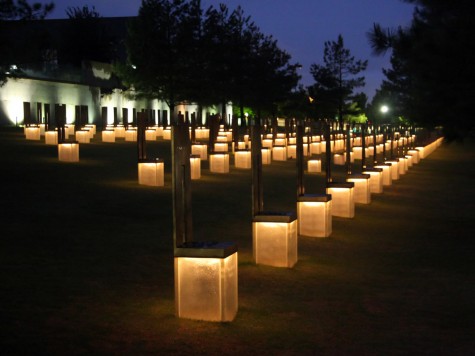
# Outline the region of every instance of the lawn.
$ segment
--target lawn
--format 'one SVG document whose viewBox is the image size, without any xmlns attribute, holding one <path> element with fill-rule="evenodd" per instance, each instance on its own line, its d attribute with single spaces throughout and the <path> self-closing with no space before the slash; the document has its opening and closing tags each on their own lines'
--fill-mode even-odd
<svg viewBox="0 0 475 356">
<path fill-rule="evenodd" d="M 137 184 L 137 146 L 129 142 L 103 143 L 96 139 L 90 144 L 80 144 L 80 163 L 58 162 L 56 147 L 24 139 L 20 129 L 0 128 L 0 158 L 2 183 L 0 187 L 1 236 L 0 241 L 0 350 L 2 355 L 40 355 L 245 354 L 294 355 L 311 354 L 334 355 L 475 355 L 475 180 L 475 144 L 445 144 L 378 195 L 373 194 L 371 205 L 357 205 L 354 219 L 333 218 L 333 234 L 325 239 L 299 238 L 299 262 L 291 269 L 255 265 L 252 258 L 251 195 L 251 171 L 232 168 L 229 174 L 209 173 L 207 162 L 203 162 L 202 179 L 192 182 L 194 235 L 196 240 L 235 241 L 239 247 L 239 309 L 236 319 L 230 323 L 212 323 L 175 318 L 174 297 L 170 142 L 161 140 L 147 144 L 149 156 L 165 158 L 165 187 L 146 187 Z M 264 166 L 264 203 L 267 210 L 296 210 L 296 178 L 295 159 Z M 306 174 L 307 192 L 323 192 L 324 174 Z"/>
</svg>

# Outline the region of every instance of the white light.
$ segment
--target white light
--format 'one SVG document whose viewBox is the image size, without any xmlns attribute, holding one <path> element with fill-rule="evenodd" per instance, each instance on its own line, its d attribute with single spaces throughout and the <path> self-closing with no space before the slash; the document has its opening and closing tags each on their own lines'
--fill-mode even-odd
<svg viewBox="0 0 475 356">
<path fill-rule="evenodd" d="M 388 112 L 389 108 L 387 107 L 389 106 L 383 105 L 380 110 L 383 114 Z"/>
</svg>

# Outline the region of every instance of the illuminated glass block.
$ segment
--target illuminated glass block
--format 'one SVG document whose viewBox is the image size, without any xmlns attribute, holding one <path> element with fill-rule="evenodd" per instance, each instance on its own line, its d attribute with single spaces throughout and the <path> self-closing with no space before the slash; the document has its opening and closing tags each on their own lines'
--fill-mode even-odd
<svg viewBox="0 0 475 356">
<path fill-rule="evenodd" d="M 287 156 L 286 147 L 284 146 L 274 146 L 272 150 L 272 159 L 278 161 L 285 161 L 287 160 Z"/>
<path fill-rule="evenodd" d="M 138 141 L 137 140 L 137 130 L 135 129 L 129 129 L 125 131 L 125 141 L 134 142 Z"/>
<path fill-rule="evenodd" d="M 212 243 L 199 248 L 175 248 L 174 268 L 175 292 L 175 303 L 176 313 L 179 318 L 219 322 L 231 322 L 235 317 L 238 310 L 238 254 L 236 245 L 228 243 Z"/>
<path fill-rule="evenodd" d="M 143 185 L 152 186 L 164 186 L 164 164 L 163 160 L 157 159 L 153 160 L 140 160 L 138 163 L 138 176 L 139 184 Z"/>
<path fill-rule="evenodd" d="M 272 148 L 273 146 L 273 140 L 271 138 L 267 138 L 262 140 L 262 147 L 265 148 Z"/>
<path fill-rule="evenodd" d="M 65 135 L 68 136 L 73 136 L 75 133 L 75 125 L 71 124 L 65 124 Z"/>
<path fill-rule="evenodd" d="M 217 138 L 216 139 L 217 142 L 228 142 L 227 136 L 225 135 L 218 134 Z"/>
<path fill-rule="evenodd" d="M 407 153 L 412 156 L 412 163 L 414 164 L 418 164 L 419 162 L 419 150 L 408 150 Z"/>
<path fill-rule="evenodd" d="M 378 194 L 383 192 L 383 170 L 382 168 L 378 168 L 374 167 L 376 168 L 367 168 L 363 169 L 362 173 L 370 175 L 370 192 L 372 193 L 376 193 Z"/>
<path fill-rule="evenodd" d="M 208 152 L 207 153 L 208 148 L 206 144 L 197 143 L 193 143 L 192 146 L 192 152 L 190 152 L 194 155 L 199 155 L 202 161 L 203 160 L 207 160 Z"/>
<path fill-rule="evenodd" d="M 45 134 L 45 143 L 48 145 L 54 145 L 58 144 L 58 131 L 46 131 Z"/>
<path fill-rule="evenodd" d="M 404 157 L 400 157 L 399 159 L 399 163 L 398 167 L 399 169 L 399 173 L 400 175 L 404 175 L 407 171 L 408 170 L 407 159 Z"/>
<path fill-rule="evenodd" d="M 40 136 L 44 136 L 45 135 L 45 131 L 46 125 L 44 124 L 38 124 L 38 126 L 40 129 Z"/>
<path fill-rule="evenodd" d="M 295 145 L 296 143 L 296 137 L 289 137 L 288 140 L 288 144 L 291 145 Z"/>
<path fill-rule="evenodd" d="M 352 151 L 353 149 L 354 158 L 360 160 L 362 159 L 362 147 L 353 147 Z"/>
<path fill-rule="evenodd" d="M 234 156 L 235 166 L 236 168 L 249 169 L 251 168 L 251 151 L 247 150 L 239 150 L 237 151 L 236 151 Z"/>
<path fill-rule="evenodd" d="M 163 130 L 164 130 L 162 126 L 154 126 L 155 130 L 156 130 L 156 134 L 157 138 L 162 137 L 163 137 Z"/>
<path fill-rule="evenodd" d="M 371 204 L 370 179 L 370 174 L 352 174 L 347 177 L 346 181 L 354 183 L 354 188 L 353 195 L 355 203 L 366 204 Z"/>
<path fill-rule="evenodd" d="M 204 139 L 204 129 L 202 128 L 196 128 L 195 131 L 195 139 L 200 140 L 200 139 Z"/>
<path fill-rule="evenodd" d="M 84 127 L 80 130 L 82 131 L 86 131 L 89 136 L 89 141 L 94 138 L 93 129 L 89 127 Z"/>
<path fill-rule="evenodd" d="M 224 136 L 226 140 L 226 142 L 232 142 L 232 129 L 231 129 L 224 131 L 220 133 L 220 135 L 224 135 Z"/>
<path fill-rule="evenodd" d="M 307 163 L 307 168 L 309 173 L 317 173 L 321 172 L 321 160 L 319 159 L 309 159 Z"/>
<path fill-rule="evenodd" d="M 163 139 L 166 140 L 171 140 L 171 128 L 168 127 L 163 130 Z"/>
<path fill-rule="evenodd" d="M 271 164 L 271 149 L 269 148 L 262 148 L 261 150 L 262 160 L 262 164 L 265 165 Z"/>
<path fill-rule="evenodd" d="M 287 147 L 287 158 L 292 159 L 290 158 L 294 158 L 294 160 L 297 156 L 296 155 L 296 144 L 289 144 Z"/>
<path fill-rule="evenodd" d="M 320 143 L 320 147 L 321 153 L 326 153 L 326 141 L 321 141 Z"/>
<path fill-rule="evenodd" d="M 111 130 L 107 129 L 102 131 L 102 141 L 105 142 L 115 142 L 116 135 L 116 131 L 115 130 Z"/>
<path fill-rule="evenodd" d="M 193 180 L 200 179 L 201 177 L 201 159 L 199 155 L 193 155 L 193 153 L 190 157 L 190 169 L 191 179 Z"/>
<path fill-rule="evenodd" d="M 27 126 L 29 127 L 25 127 L 24 132 L 25 132 L 25 136 L 27 140 L 40 140 L 41 136 L 41 131 L 39 126 Z"/>
<path fill-rule="evenodd" d="M 337 139 L 335 142 L 335 151 L 343 150 L 345 146 L 344 145 L 344 140 L 342 139 Z"/>
<path fill-rule="evenodd" d="M 229 155 L 228 153 L 220 152 L 213 152 L 215 153 L 211 153 L 209 157 L 210 161 L 209 166 L 210 172 L 217 173 L 229 173 Z"/>
<path fill-rule="evenodd" d="M 405 155 L 405 157 L 407 161 L 407 167 L 410 168 L 413 166 L 413 156 L 409 155 Z"/>
<path fill-rule="evenodd" d="M 286 138 L 279 137 L 275 139 L 275 145 L 278 146 L 285 146 L 286 144 Z"/>
<path fill-rule="evenodd" d="M 342 217 L 347 218 L 353 218 L 355 212 L 354 205 L 355 207 L 354 196 L 354 183 L 350 182 L 336 183 L 327 183 L 326 193 L 332 195 L 332 216 Z"/>
<path fill-rule="evenodd" d="M 146 141 L 155 141 L 157 138 L 156 130 L 154 129 L 146 129 L 145 132 L 145 137 Z"/>
<path fill-rule="evenodd" d="M 77 142 L 85 144 L 90 143 L 91 136 L 88 130 L 79 130 L 75 132 L 75 137 Z"/>
<path fill-rule="evenodd" d="M 209 130 L 208 128 L 204 128 L 203 130 L 202 128 L 203 135 L 203 139 L 204 139 L 208 140 L 209 138 Z"/>
<path fill-rule="evenodd" d="M 58 157 L 59 161 L 68 162 L 78 162 L 79 160 L 79 143 L 75 142 L 69 142 L 65 143 L 59 143 L 58 146 Z"/>
<path fill-rule="evenodd" d="M 310 153 L 313 154 L 321 154 L 321 146 L 320 142 L 312 142 L 310 145 Z"/>
<path fill-rule="evenodd" d="M 90 130 L 91 130 L 93 136 L 94 135 L 96 134 L 96 125 L 94 124 L 86 124 L 85 127 L 86 128 Z"/>
<path fill-rule="evenodd" d="M 382 169 L 382 176 L 383 186 L 390 186 L 392 183 L 392 177 L 391 168 L 392 164 L 390 163 L 385 164 L 375 165 L 374 168 L 378 168 Z"/>
<path fill-rule="evenodd" d="M 385 163 L 390 163 L 391 165 L 391 177 L 393 181 L 396 180 L 398 180 L 400 178 L 399 167 L 399 159 L 395 158 L 396 159 L 391 159 L 386 161 Z"/>
<path fill-rule="evenodd" d="M 361 146 L 362 142 L 362 141 L 361 137 L 355 137 L 353 140 L 353 146 L 357 146 Z M 355 158 L 357 159 L 361 159 L 356 156 Z M 353 149 L 357 147 L 355 147 L 352 149 L 355 150 Z"/>
<path fill-rule="evenodd" d="M 253 217 L 253 254 L 255 263 L 265 265 L 276 267 L 286 267 L 290 268 L 294 266 L 297 261 L 297 221 L 295 213 L 268 213 L 264 212 Z"/>
<path fill-rule="evenodd" d="M 217 152 L 228 152 L 229 149 L 228 144 L 227 142 L 215 142 L 214 145 L 214 151 Z"/>
<path fill-rule="evenodd" d="M 332 232 L 332 200 L 331 195 L 309 195 L 298 196 L 297 206 L 298 224 L 298 234 L 303 236 L 312 237 L 328 237 Z"/>
<path fill-rule="evenodd" d="M 240 150 L 245 150 L 247 147 L 246 142 L 242 141 L 240 141 L 239 140 L 237 149 Z"/>
<path fill-rule="evenodd" d="M 344 165 L 345 163 L 345 155 L 343 154 L 334 154 L 334 164 L 337 165 Z"/>
<path fill-rule="evenodd" d="M 116 126 L 118 127 L 114 127 L 115 134 L 116 138 L 125 138 L 125 127 L 123 126 Z"/>
</svg>

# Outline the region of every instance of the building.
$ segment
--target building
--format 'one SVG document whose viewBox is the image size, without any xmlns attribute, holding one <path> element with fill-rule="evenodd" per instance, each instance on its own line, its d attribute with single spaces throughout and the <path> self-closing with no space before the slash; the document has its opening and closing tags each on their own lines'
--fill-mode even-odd
<svg viewBox="0 0 475 356">
<path fill-rule="evenodd" d="M 148 111 L 150 120 L 156 123 L 167 123 L 170 117 L 167 104 L 159 100 L 136 100 L 132 90 L 122 87 L 119 80 L 113 73 L 111 62 L 126 60 L 125 40 L 127 32 L 127 24 L 131 17 L 116 17 L 81 20 L 64 19 L 25 21 L 0 21 L 1 65 L 7 77 L 7 81 L 0 88 L 0 125 L 24 125 L 48 121 L 54 125 L 59 107 L 64 107 L 66 114 L 66 123 L 84 124 L 94 123 L 100 126 L 117 123 L 135 123 L 137 112 Z M 193 112 L 197 110 L 196 105 L 177 105 L 176 112 Z M 227 112 L 233 112 L 228 108 Z"/>
</svg>

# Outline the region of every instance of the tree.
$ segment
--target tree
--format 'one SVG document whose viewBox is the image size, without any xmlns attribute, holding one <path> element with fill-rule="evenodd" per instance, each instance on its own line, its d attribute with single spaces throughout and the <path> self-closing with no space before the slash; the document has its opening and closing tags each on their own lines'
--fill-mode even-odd
<svg viewBox="0 0 475 356">
<path fill-rule="evenodd" d="M 114 39 L 109 36 L 106 32 L 100 21 L 101 16 L 94 7 L 82 6 L 84 7 L 68 7 L 66 11 L 68 18 L 68 25 L 62 37 L 60 56 L 60 61 L 64 63 L 71 64 L 77 68 L 81 68 L 84 61 L 95 61 L 109 63 L 113 60 L 114 44 Z"/>
<path fill-rule="evenodd" d="M 343 38 L 339 35 L 337 41 L 325 41 L 324 48 L 323 65 L 316 64 L 312 64 L 310 71 L 316 83 L 308 88 L 310 95 L 315 99 L 315 103 L 319 107 L 319 114 L 327 118 L 332 118 L 336 115 L 342 128 L 344 116 L 347 112 L 349 107 L 354 100 L 354 89 L 365 86 L 365 78 L 356 76 L 366 69 L 368 61 L 357 60 L 351 54 L 349 50 L 345 48 Z"/>
<path fill-rule="evenodd" d="M 116 66 L 116 70 L 121 78 L 133 87 L 145 97 L 162 99 L 167 103 L 172 114 L 177 103 L 189 100 L 190 93 L 188 80 L 193 77 L 193 72 L 199 70 L 192 65 L 191 55 L 195 53 L 193 42 L 195 28 L 192 23 L 196 20 L 191 10 L 196 8 L 196 0 L 189 1 L 181 0 L 143 0 L 137 18 L 130 24 L 126 43 L 128 55 L 128 63 L 124 66 Z"/>
<path fill-rule="evenodd" d="M 2 22 L 10 20 L 42 20 L 53 11 L 55 5 L 53 2 L 44 4 L 37 2 L 30 4 L 25 0 L 0 0 L 0 86 L 4 85 L 7 79 L 7 75 L 14 75 L 15 68 L 11 68 L 11 58 L 15 58 L 15 54 L 11 53 L 10 38 L 5 38 L 2 29 Z"/>
<path fill-rule="evenodd" d="M 428 127 L 443 126 L 446 137 L 450 139 L 465 137 L 474 127 L 472 116 L 472 101 L 475 94 L 475 69 L 473 65 L 475 58 L 475 29 L 472 22 L 471 9 L 472 5 L 470 1 L 458 0 L 449 2 L 420 0 L 405 0 L 416 5 L 411 25 L 407 28 L 385 29 L 376 23 L 369 35 L 370 42 L 376 54 L 382 54 L 392 49 L 391 60 L 392 67 L 385 72 L 387 80 L 383 85 L 385 89 L 389 89 L 397 99 L 404 116 L 416 124 Z"/>
<path fill-rule="evenodd" d="M 177 103 L 191 101 L 204 105 L 232 102 L 236 103 L 242 108 L 246 105 L 260 108 L 269 107 L 277 100 L 282 100 L 297 83 L 296 66 L 289 64 L 290 55 L 279 49 L 272 37 L 263 35 L 240 7 L 230 13 L 226 5 L 220 5 L 218 9 L 211 7 L 203 14 L 199 0 L 147 0 L 142 2 L 138 17 L 130 26 L 127 41 L 128 65 L 116 65 L 117 72 L 127 85 L 131 85 L 145 97 L 162 99 L 168 104 L 172 113 Z"/>
<path fill-rule="evenodd" d="M 44 4 L 37 2 L 30 4 L 25 0 L 0 0 L 0 20 L 38 20 L 43 19 L 49 14 L 53 11 L 55 6 L 53 2 Z"/>
</svg>

